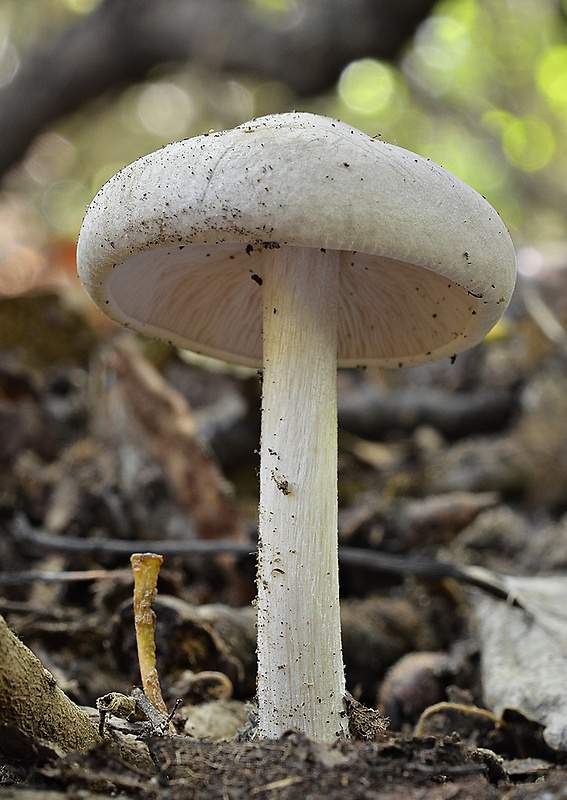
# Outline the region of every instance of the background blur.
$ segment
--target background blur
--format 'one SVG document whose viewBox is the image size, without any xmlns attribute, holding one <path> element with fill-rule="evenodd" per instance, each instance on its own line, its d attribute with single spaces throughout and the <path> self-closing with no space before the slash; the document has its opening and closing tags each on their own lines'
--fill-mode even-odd
<svg viewBox="0 0 567 800">
<path fill-rule="evenodd" d="M 57 281 L 73 270 L 73 247 L 85 208 L 99 187 L 120 167 L 168 142 L 240 123 L 254 116 L 293 109 L 313 111 L 339 117 L 365 131 L 415 151 L 445 166 L 485 195 L 503 217 L 519 247 L 561 246 L 567 237 L 567 1 L 553 0 L 365 0 L 80 0 L 0 0 L 0 172 L 4 177 L 0 208 L 0 290 L 7 295 L 39 282 Z"/>
</svg>

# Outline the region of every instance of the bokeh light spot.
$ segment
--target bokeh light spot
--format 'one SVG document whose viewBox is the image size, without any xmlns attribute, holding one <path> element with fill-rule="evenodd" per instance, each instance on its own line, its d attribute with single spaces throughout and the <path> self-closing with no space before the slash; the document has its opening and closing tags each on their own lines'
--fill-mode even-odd
<svg viewBox="0 0 567 800">
<path fill-rule="evenodd" d="M 394 94 L 395 82 L 392 68 L 382 63 L 372 59 L 364 59 L 349 64 L 341 75 L 339 83 L 339 94 L 343 102 L 352 109 L 360 113 L 370 115 L 384 110 L 390 103 Z"/>
<path fill-rule="evenodd" d="M 92 197 L 89 187 L 77 180 L 69 179 L 54 182 L 46 188 L 42 195 L 41 209 L 45 218 L 53 230 L 57 231 L 59 234 L 73 236 L 80 226 L 86 208 Z"/>
<path fill-rule="evenodd" d="M 538 88 L 547 100 L 552 109 L 561 117 L 567 117 L 567 45 L 560 45 L 549 48 L 543 55 L 537 65 L 536 76 Z"/>
<path fill-rule="evenodd" d="M 95 10 L 96 7 L 100 5 L 101 0 L 65 0 L 65 5 L 73 12 L 80 14 L 86 14 L 90 13 Z"/>
<path fill-rule="evenodd" d="M 549 164 L 554 154 L 556 147 L 555 137 L 550 127 L 544 120 L 537 117 L 513 118 L 504 128 L 502 135 L 502 144 L 505 155 L 510 164 L 526 172 L 534 172 L 542 169 Z"/>
<path fill-rule="evenodd" d="M 163 81 L 152 83 L 143 89 L 138 99 L 137 110 L 139 118 L 146 130 L 157 136 L 168 139 L 178 139 L 183 137 L 187 132 L 196 115 L 194 103 L 188 93 L 172 82 Z"/>
</svg>

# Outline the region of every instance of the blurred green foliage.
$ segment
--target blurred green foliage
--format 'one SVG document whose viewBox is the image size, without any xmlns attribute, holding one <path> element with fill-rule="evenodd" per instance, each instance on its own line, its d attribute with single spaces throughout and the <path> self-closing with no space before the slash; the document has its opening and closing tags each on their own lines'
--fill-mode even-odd
<svg viewBox="0 0 567 800">
<path fill-rule="evenodd" d="M 262 82 L 250 76 L 205 73 L 193 67 L 172 69 L 170 64 L 156 69 L 145 84 L 131 86 L 117 96 L 101 98 L 40 136 L 10 188 L 31 198 L 52 235 L 75 238 L 86 205 L 103 182 L 123 165 L 169 141 L 237 124 L 257 115 L 299 108 L 339 117 L 362 129 L 432 158 L 476 188 L 494 204 L 504 218 L 518 243 L 567 239 L 567 2 L 556 0 L 441 0 L 396 65 L 365 58 L 346 67 L 334 91 L 306 102 L 297 100 L 283 85 Z M 10 79 L 22 58 L 46 36 L 94 9 L 98 0 L 3 0 L 0 5 L 0 84 Z M 301 0 L 247 0 L 257 13 L 281 15 Z"/>
</svg>

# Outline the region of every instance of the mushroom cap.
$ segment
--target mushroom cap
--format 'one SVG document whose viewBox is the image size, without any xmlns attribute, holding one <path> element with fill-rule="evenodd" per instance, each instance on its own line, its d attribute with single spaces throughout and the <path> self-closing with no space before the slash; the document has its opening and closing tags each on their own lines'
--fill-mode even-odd
<svg viewBox="0 0 567 800">
<path fill-rule="evenodd" d="M 338 303 L 338 365 L 410 366 L 450 356 L 477 343 L 499 319 L 511 297 L 516 277 L 515 254 L 511 239 L 499 215 L 477 192 L 428 159 L 381 141 L 336 120 L 306 113 L 292 113 L 262 117 L 227 131 L 207 134 L 166 146 L 124 168 L 104 185 L 88 208 L 78 240 L 78 274 L 93 301 L 112 318 L 140 332 L 205 355 L 255 367 L 262 366 L 262 282 L 266 269 L 274 268 L 273 247 L 319 248 L 323 260 L 327 250 L 340 250 L 340 295 Z"/>
</svg>

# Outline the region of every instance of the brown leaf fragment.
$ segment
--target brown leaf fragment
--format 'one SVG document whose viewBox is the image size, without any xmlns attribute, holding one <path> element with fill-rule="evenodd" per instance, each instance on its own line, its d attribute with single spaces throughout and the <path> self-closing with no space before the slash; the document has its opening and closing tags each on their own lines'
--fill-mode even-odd
<svg viewBox="0 0 567 800">
<path fill-rule="evenodd" d="M 344 699 L 348 717 L 348 726 L 351 736 L 355 739 L 363 741 L 377 741 L 383 736 L 388 726 L 388 719 L 382 715 L 378 710 L 367 707 L 360 703 L 347 691 Z"/>
<path fill-rule="evenodd" d="M 244 542 L 249 536 L 224 478 L 213 456 L 198 438 L 195 419 L 186 401 L 139 352 L 129 336 L 124 336 L 105 352 L 99 364 L 100 390 L 97 394 L 93 422 L 96 434 L 114 453 L 120 494 L 130 498 L 133 513 L 144 520 L 145 538 L 151 538 L 155 532 L 149 529 L 153 519 L 152 510 L 155 503 L 151 486 L 162 481 L 169 498 L 169 521 L 174 522 L 173 538 L 214 539 L 221 538 Z M 235 570 L 236 558 L 232 555 L 215 556 L 215 563 L 226 578 L 225 598 L 235 604 L 250 600 L 250 591 Z M 144 489 L 143 478 L 149 474 L 155 477 Z"/>
<path fill-rule="evenodd" d="M 341 511 L 339 518 L 339 527 L 342 545 L 354 541 L 367 540 L 371 546 L 387 552 L 410 552 L 414 547 L 450 542 L 482 513 L 497 506 L 499 502 L 499 494 L 491 492 L 479 493 L 457 491 L 421 498 L 391 498 L 372 492 L 357 498 L 353 505 Z"/>
<path fill-rule="evenodd" d="M 195 420 L 184 398 L 165 381 L 160 374 L 138 351 L 129 337 L 121 337 L 107 354 L 105 366 L 108 395 L 99 411 L 98 428 L 117 438 L 125 446 L 140 448 L 161 466 L 180 505 L 191 518 L 200 538 L 233 538 L 239 540 L 246 538 L 246 532 L 232 499 L 229 495 L 225 481 L 214 459 L 197 437 Z"/>
<path fill-rule="evenodd" d="M 408 548 L 424 542 L 438 542 L 449 541 L 461 530 L 471 523 L 481 512 L 496 506 L 500 500 L 496 492 L 486 492 L 476 493 L 464 491 L 456 491 L 420 499 L 412 499 L 399 503 L 398 513 L 394 514 L 390 526 L 397 537 Z"/>
</svg>

